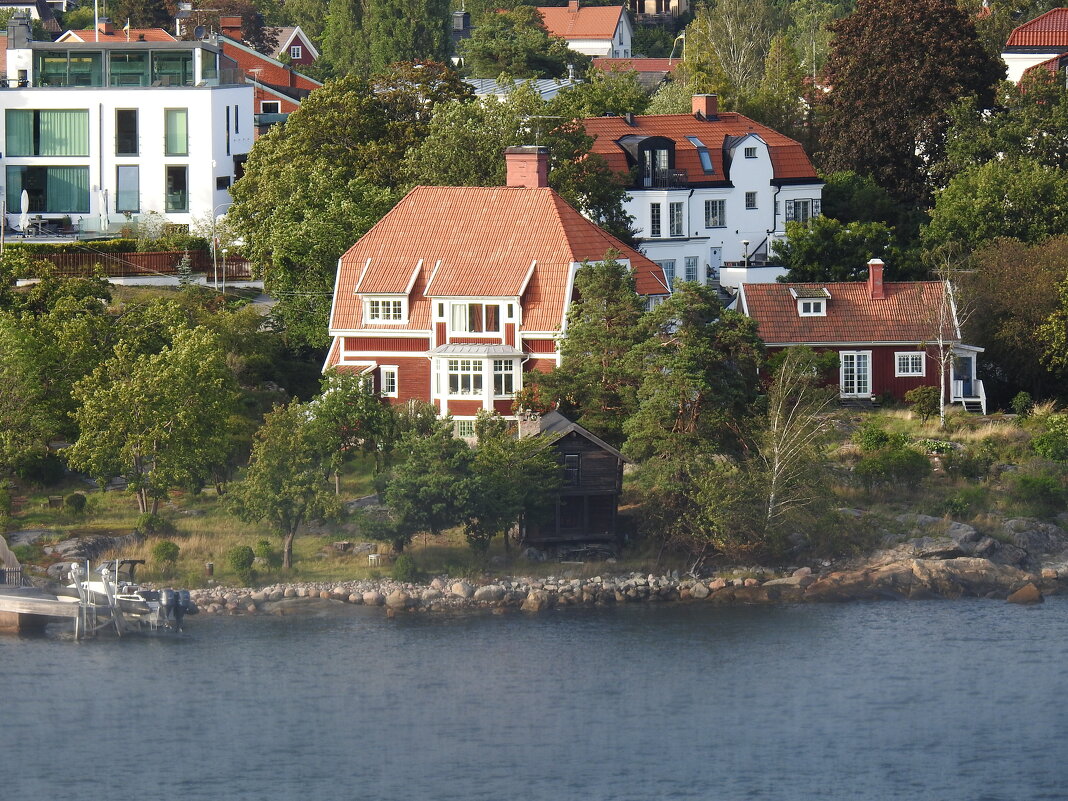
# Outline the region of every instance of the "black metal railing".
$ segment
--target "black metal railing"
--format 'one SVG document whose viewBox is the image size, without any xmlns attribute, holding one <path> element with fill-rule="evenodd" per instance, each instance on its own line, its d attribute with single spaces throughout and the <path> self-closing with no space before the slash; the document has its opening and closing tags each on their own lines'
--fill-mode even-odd
<svg viewBox="0 0 1068 801">
<path fill-rule="evenodd" d="M 640 176 L 640 186 L 647 188 L 668 188 L 685 187 L 688 183 L 688 178 L 687 171 L 676 169 L 660 169 L 662 170 L 643 171 Z"/>
<path fill-rule="evenodd" d="M 24 586 L 24 580 L 22 568 L 13 569 L 0 567 L 0 585 L 19 587 Z"/>
</svg>

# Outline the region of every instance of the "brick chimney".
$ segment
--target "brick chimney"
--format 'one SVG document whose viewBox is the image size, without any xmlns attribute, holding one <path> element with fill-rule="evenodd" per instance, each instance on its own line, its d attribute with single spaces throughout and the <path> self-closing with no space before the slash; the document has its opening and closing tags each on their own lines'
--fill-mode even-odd
<svg viewBox="0 0 1068 801">
<path fill-rule="evenodd" d="M 114 26 L 109 18 L 104 17 L 99 19 L 98 24 L 98 30 L 101 35 L 110 35 L 114 34 Z"/>
<path fill-rule="evenodd" d="M 579 10 L 580 0 L 569 0 L 568 5 L 568 9 L 569 13 L 577 13 Z"/>
<path fill-rule="evenodd" d="M 219 22 L 220 32 L 225 36 L 238 41 L 242 41 L 242 16 L 219 16 Z"/>
<path fill-rule="evenodd" d="M 707 119 L 716 117 L 718 113 L 718 96 L 715 94 L 699 94 L 692 96 L 692 112 L 695 116 L 699 116 Z"/>
<path fill-rule="evenodd" d="M 514 146 L 505 149 L 505 154 L 507 178 L 507 186 L 512 187 L 539 188 L 548 186 L 547 178 L 548 172 L 548 148 L 540 146 Z"/>
<path fill-rule="evenodd" d="M 880 300 L 885 298 L 883 282 L 883 275 L 884 261 L 877 259 L 871 259 L 868 263 L 869 272 L 867 281 L 869 292 L 871 298 Z"/>
</svg>

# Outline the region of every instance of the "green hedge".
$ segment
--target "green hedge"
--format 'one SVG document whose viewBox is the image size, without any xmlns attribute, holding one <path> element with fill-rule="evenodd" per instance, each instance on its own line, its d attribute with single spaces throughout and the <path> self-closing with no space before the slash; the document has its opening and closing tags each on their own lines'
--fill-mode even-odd
<svg viewBox="0 0 1068 801">
<path fill-rule="evenodd" d="M 56 254 L 81 253 L 92 251 L 103 253 L 122 253 L 182 250 L 210 250 L 210 242 L 203 237 L 189 236 L 170 237 L 165 240 L 146 243 L 136 239 L 122 238 L 107 240 L 77 241 L 54 243 L 42 243 L 8 242 L 6 247 L 16 251 L 23 251 L 31 257 Z"/>
</svg>

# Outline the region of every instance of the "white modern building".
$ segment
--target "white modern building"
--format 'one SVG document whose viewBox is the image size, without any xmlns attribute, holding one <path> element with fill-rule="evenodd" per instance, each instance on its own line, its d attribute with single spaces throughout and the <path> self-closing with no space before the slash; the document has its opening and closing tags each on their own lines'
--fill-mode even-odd
<svg viewBox="0 0 1068 801">
<path fill-rule="evenodd" d="M 254 138 L 253 90 L 233 61 L 222 54 L 219 45 L 206 41 L 130 41 L 110 35 L 107 41 L 32 42 L 27 17 L 14 17 L 9 26 L 6 59 L 6 80 L 0 90 L 3 132 L 4 194 L 8 225 L 18 226 L 25 191 L 33 217 L 54 221 L 67 219 L 83 232 L 107 232 L 154 211 L 176 224 L 221 214 L 230 203 L 229 187 L 239 175 Z"/>
<path fill-rule="evenodd" d="M 608 116 L 583 120 L 587 133 L 595 139 L 592 151 L 603 156 L 614 170 L 629 176 L 627 210 L 634 218 L 641 250 L 664 268 L 669 280 L 686 280 L 737 288 L 740 284 L 774 281 L 786 271 L 775 266 L 771 250 L 776 240 L 785 237 L 786 222 L 803 222 L 821 213 L 822 182 L 799 143 L 738 113 L 719 112 L 716 95 L 695 95 L 692 114 Z"/>
</svg>

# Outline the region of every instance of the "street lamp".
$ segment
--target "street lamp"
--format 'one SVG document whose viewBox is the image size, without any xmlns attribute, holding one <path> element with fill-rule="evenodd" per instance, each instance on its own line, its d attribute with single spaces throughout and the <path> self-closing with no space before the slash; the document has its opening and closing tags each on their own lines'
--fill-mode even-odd
<svg viewBox="0 0 1068 801">
<path fill-rule="evenodd" d="M 223 263 L 222 293 L 225 295 L 226 288 L 225 281 L 226 257 L 228 252 L 228 248 L 224 247 L 223 249 L 222 247 Z"/>
<path fill-rule="evenodd" d="M 749 264 L 749 260 L 748 247 L 750 243 L 749 240 L 742 240 L 741 243 L 743 246 L 743 266 L 747 271 Z"/>
</svg>

